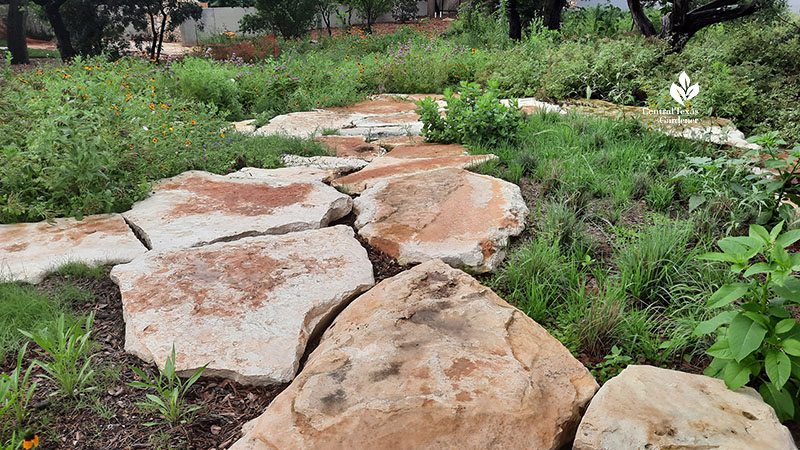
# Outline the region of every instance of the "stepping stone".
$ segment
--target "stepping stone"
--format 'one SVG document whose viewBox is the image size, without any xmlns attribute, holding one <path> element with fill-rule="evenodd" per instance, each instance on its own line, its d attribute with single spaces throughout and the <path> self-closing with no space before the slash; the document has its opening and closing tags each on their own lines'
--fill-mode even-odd
<svg viewBox="0 0 800 450">
<path fill-rule="evenodd" d="M 353 122 L 357 117 L 349 113 L 325 110 L 316 110 L 312 111 L 291 113 L 274 117 L 268 124 L 255 130 L 257 135 L 284 135 L 305 138 L 322 135 L 325 130 L 340 130 L 346 127 L 354 127 Z"/>
<path fill-rule="evenodd" d="M 416 144 L 414 145 L 397 147 L 385 155 L 375 159 L 359 172 L 342 177 L 334 181 L 332 185 L 344 188 L 348 192 L 352 194 L 358 194 L 384 180 L 399 176 L 421 173 L 442 168 L 467 168 L 477 166 L 487 161 L 498 158 L 494 155 L 471 155 L 465 154 L 463 147 L 443 144 Z"/>
<path fill-rule="evenodd" d="M 618 375 L 604 384 L 592 401 L 578 429 L 573 448 L 578 450 L 647 449 L 797 449 L 788 429 L 781 425 L 773 409 L 763 401 L 757 391 L 747 387 L 732 392 L 718 379 L 649 366 L 630 365 Z"/>
<path fill-rule="evenodd" d="M 288 388 L 279 394 L 260 417 L 245 426 L 243 438 L 232 446 L 232 450 L 305 449 L 501 449 L 505 450 L 556 449 L 570 441 L 582 409 L 598 388 L 589 371 L 563 346 L 534 321 L 463 272 L 450 267 L 440 261 L 430 261 L 386 280 L 352 302 L 323 334 L 319 345 L 310 355 L 304 367 Z"/>
<path fill-rule="evenodd" d="M 485 272 L 497 269 L 505 255 L 504 249 L 510 236 L 517 236 L 523 231 L 528 211 L 518 186 L 499 179 L 459 169 L 442 169 L 382 181 L 366 191 L 353 203 L 357 217 L 355 225 L 359 232 L 372 246 L 397 259 L 400 264 L 417 263 L 439 258 L 454 266 L 475 272 Z"/>
<path fill-rule="evenodd" d="M 351 227 L 340 226 L 276 236 L 263 236 L 169 252 L 152 252 L 128 264 L 116 266 L 110 276 L 120 287 L 126 331 L 125 350 L 147 361 L 156 363 L 162 368 L 175 345 L 177 371 L 186 376 L 208 363 L 204 375 L 226 377 L 245 384 L 268 385 L 286 383 L 294 378 L 308 342 L 355 296 L 374 285 L 372 266 L 364 249 L 355 238 Z"/>
<path fill-rule="evenodd" d="M 382 151 L 381 147 L 375 144 L 366 142 L 365 136 L 335 136 L 321 136 L 314 139 L 319 142 L 325 145 L 339 157 L 353 158 L 357 158 L 369 161 L 380 155 Z"/>
<path fill-rule="evenodd" d="M 232 178 L 252 179 L 275 178 L 294 181 L 315 182 L 329 183 L 333 180 L 349 172 L 338 169 L 324 169 L 311 167 L 297 166 L 295 167 L 285 167 L 273 169 L 251 168 L 244 168 L 236 172 L 231 173 L 225 176 Z"/>
<path fill-rule="evenodd" d="M 143 244 L 138 240 L 120 214 L 86 216 L 81 221 L 71 218 L 59 218 L 50 222 L 24 223 L 0 225 L 0 280 L 39 283 L 47 273 L 69 262 L 85 263 L 90 266 L 128 262 L 147 251 Z"/>
<path fill-rule="evenodd" d="M 399 146 L 421 144 L 425 142 L 425 138 L 421 136 L 396 136 L 394 137 L 389 137 L 377 140 L 376 143 L 383 147 L 394 148 Z"/>
<path fill-rule="evenodd" d="M 413 101 L 407 101 L 401 98 L 392 98 L 391 96 L 384 95 L 372 97 L 372 99 L 356 103 L 350 106 L 329 108 L 332 111 L 349 114 L 361 114 L 367 116 L 387 116 L 407 114 L 413 114 L 418 107 Z"/>
<path fill-rule="evenodd" d="M 344 173 L 354 172 L 362 169 L 368 165 L 366 161 L 354 158 L 347 158 L 328 156 L 315 156 L 307 157 L 287 154 L 282 156 L 282 162 L 288 167 L 307 167 L 321 169 L 332 169 Z"/>
<path fill-rule="evenodd" d="M 255 132 L 257 128 L 255 124 L 256 120 L 254 119 L 251 119 L 232 123 L 233 128 L 237 131 L 243 133 L 247 134 L 251 134 Z"/>
<path fill-rule="evenodd" d="M 152 196 L 134 205 L 131 211 L 124 213 L 125 218 L 140 234 L 149 247 L 156 250 L 192 247 L 249 236 L 267 234 L 278 234 L 324 227 L 349 213 L 352 206 L 352 199 L 321 182 L 295 181 L 273 178 L 248 179 L 227 177 L 199 171 L 191 171 L 163 181 L 154 186 Z"/>
</svg>

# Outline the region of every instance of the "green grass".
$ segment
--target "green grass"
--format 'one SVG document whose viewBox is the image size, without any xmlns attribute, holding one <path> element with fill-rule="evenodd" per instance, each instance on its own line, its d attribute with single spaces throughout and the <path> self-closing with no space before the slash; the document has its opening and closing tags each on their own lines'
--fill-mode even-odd
<svg viewBox="0 0 800 450">
<path fill-rule="evenodd" d="M 43 58 L 60 59 L 60 53 L 56 50 L 36 49 L 32 48 L 28 48 L 29 58 Z M 3 40 L 0 40 L 0 47 L 8 47 L 7 41 Z M 3 50 L 4 52 L 8 50 Z"/>
<path fill-rule="evenodd" d="M 5 359 L 7 355 L 15 354 L 18 349 L 27 339 L 17 330 L 38 331 L 54 325 L 59 315 L 68 310 L 68 306 L 58 299 L 53 299 L 39 292 L 35 287 L 11 283 L 2 283 L 0 287 L 0 361 Z"/>
</svg>

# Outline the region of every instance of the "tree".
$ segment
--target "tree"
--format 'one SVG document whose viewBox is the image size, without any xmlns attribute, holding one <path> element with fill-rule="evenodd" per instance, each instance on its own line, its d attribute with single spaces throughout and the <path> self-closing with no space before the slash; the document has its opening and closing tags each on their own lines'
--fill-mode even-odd
<svg viewBox="0 0 800 450">
<path fill-rule="evenodd" d="M 67 0 L 31 0 L 36 4 L 42 7 L 45 15 L 52 28 L 57 41 L 57 47 L 61 55 L 62 60 L 66 61 L 75 57 L 76 53 L 72 44 L 70 33 L 65 24 L 61 14 L 60 8 L 65 4 Z"/>
<path fill-rule="evenodd" d="M 566 0 L 507 0 L 506 5 L 506 12 L 509 23 L 509 36 L 513 39 L 517 40 L 521 39 L 523 29 L 528 28 L 534 18 L 541 18 L 543 26 L 551 30 L 560 30 L 562 12 L 566 5 Z"/>
<path fill-rule="evenodd" d="M 24 25 L 25 19 L 22 0 L 10 0 L 7 22 L 7 38 L 9 50 L 12 56 L 11 64 L 28 64 L 29 60 L 27 44 Z"/>
<path fill-rule="evenodd" d="M 326 27 L 329 36 L 332 36 L 331 19 L 332 14 L 337 11 L 338 5 L 338 1 L 334 0 L 318 0 L 318 12 Z"/>
<path fill-rule="evenodd" d="M 240 23 L 244 32 L 255 32 L 265 30 L 271 30 L 288 38 L 294 38 L 299 37 L 306 33 L 314 22 L 316 15 L 319 10 L 319 0 L 256 0 L 257 14 L 247 14 Z"/>
<path fill-rule="evenodd" d="M 132 24 L 137 31 L 149 31 L 151 40 L 148 50 L 150 59 L 155 60 L 159 59 L 163 48 L 164 36 L 174 30 L 187 20 L 199 20 L 202 16 L 202 7 L 198 4 L 191 2 L 179 0 L 139 0 L 135 3 L 123 1 L 122 7 L 126 10 L 124 16 L 130 18 Z"/>
<path fill-rule="evenodd" d="M 657 36 L 661 39 L 669 43 L 674 51 L 681 51 L 690 38 L 703 28 L 710 25 L 727 21 L 753 14 L 762 7 L 758 0 L 753 0 L 747 3 L 740 3 L 736 0 L 714 0 L 690 10 L 690 0 L 672 0 L 672 10 L 661 18 L 662 29 Z M 656 36 L 655 28 L 644 12 L 639 0 L 627 0 L 635 25 L 641 34 L 647 37 Z"/>
<path fill-rule="evenodd" d="M 390 12 L 394 5 L 394 0 L 348 0 L 346 3 L 354 9 L 366 22 L 367 32 L 372 33 L 372 26 L 380 15 Z"/>
</svg>

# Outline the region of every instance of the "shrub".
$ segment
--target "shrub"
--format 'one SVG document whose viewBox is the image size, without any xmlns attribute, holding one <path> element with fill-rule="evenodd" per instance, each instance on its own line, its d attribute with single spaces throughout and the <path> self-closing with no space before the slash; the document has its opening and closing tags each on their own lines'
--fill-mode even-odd
<svg viewBox="0 0 800 450">
<path fill-rule="evenodd" d="M 800 280 L 792 274 L 800 268 L 800 253 L 789 254 L 785 249 L 800 239 L 800 230 L 793 230 L 782 233 L 783 225 L 782 221 L 770 231 L 758 225 L 750 225 L 749 236 L 727 237 L 717 242 L 722 252 L 712 252 L 699 256 L 704 259 L 730 264 L 731 270 L 741 276 L 741 281 L 723 285 L 708 299 L 707 308 L 727 308 L 716 316 L 701 323 L 694 333 L 701 335 L 717 332 L 717 340 L 706 352 L 714 358 L 704 374 L 723 378 L 730 389 L 734 390 L 752 381 L 756 383 L 764 400 L 773 407 L 781 420 L 794 419 L 798 411 L 798 391 L 800 387 L 800 328 L 791 311 L 800 304 Z"/>
<path fill-rule="evenodd" d="M 417 103 L 420 108 L 417 110 L 423 123 L 423 134 L 428 141 L 443 142 L 457 142 L 465 144 L 494 146 L 504 142 L 514 142 L 520 139 L 525 122 L 520 109 L 513 99 L 508 106 L 500 102 L 496 84 L 491 84 L 487 90 L 483 90 L 475 83 L 462 82 L 458 97 L 449 89 L 445 91 L 445 117 L 441 117 L 437 104 L 430 98 L 422 100 Z"/>
<path fill-rule="evenodd" d="M 258 13 L 245 15 L 241 22 L 241 27 L 243 32 L 275 31 L 288 38 L 294 38 L 299 37 L 306 33 L 313 23 L 318 10 L 319 0 L 256 0 L 255 5 Z"/>
<path fill-rule="evenodd" d="M 31 382 L 31 375 L 33 368 L 33 364 L 28 367 L 23 373 L 22 365 L 24 356 L 27 350 L 27 344 L 24 344 L 18 352 L 16 364 L 10 374 L 0 374 L 0 419 L 3 425 L 0 429 L 0 433 L 4 432 L 8 423 L 6 416 L 12 417 L 17 428 L 21 428 L 25 425 L 30 413 L 29 406 L 30 401 L 37 387 L 37 381 Z"/>
</svg>

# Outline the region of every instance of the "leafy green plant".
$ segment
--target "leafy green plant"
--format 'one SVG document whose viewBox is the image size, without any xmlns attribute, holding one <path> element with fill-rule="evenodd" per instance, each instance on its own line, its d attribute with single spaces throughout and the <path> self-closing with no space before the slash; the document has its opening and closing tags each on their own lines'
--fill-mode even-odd
<svg viewBox="0 0 800 450">
<path fill-rule="evenodd" d="M 764 164 L 767 171 L 760 174 L 752 175 L 748 178 L 757 180 L 754 186 L 761 186 L 764 192 L 764 197 L 770 202 L 770 207 L 761 223 L 777 218 L 790 222 L 796 219 L 795 207 L 784 201 L 788 200 L 800 205 L 800 187 L 797 182 L 797 174 L 800 167 L 800 144 L 795 146 L 785 154 L 781 154 L 780 147 L 787 142 L 779 138 L 778 132 L 772 132 L 761 135 L 752 137 L 747 141 L 759 144 L 763 147 L 759 154 L 765 159 Z"/>
<path fill-rule="evenodd" d="M 91 367 L 93 344 L 91 337 L 91 331 L 94 320 L 94 312 L 77 320 L 67 319 L 63 313 L 57 320 L 55 330 L 46 330 L 34 333 L 21 331 L 24 335 L 33 340 L 40 346 L 49 357 L 49 361 L 35 360 L 34 363 L 42 368 L 46 373 L 43 377 L 53 382 L 58 386 L 58 390 L 54 393 L 65 397 L 74 399 L 79 393 L 93 389 L 91 383 L 94 378 L 94 371 Z"/>
<path fill-rule="evenodd" d="M 514 142 L 519 140 L 526 122 L 516 101 L 510 101 L 508 105 L 502 103 L 498 95 L 497 84 L 492 81 L 485 91 L 478 84 L 461 82 L 459 96 L 450 89 L 445 90 L 444 99 L 446 116 L 442 117 L 436 102 L 430 97 L 417 102 L 420 119 L 423 123 L 423 134 L 428 141 L 441 142 L 457 142 L 466 144 L 494 146 L 509 141 Z"/>
<path fill-rule="evenodd" d="M 630 357 L 623 354 L 621 349 L 617 346 L 613 345 L 610 353 L 604 357 L 603 361 L 597 363 L 591 371 L 593 375 L 603 383 L 615 376 L 634 360 Z"/>
<path fill-rule="evenodd" d="M 37 381 L 31 381 L 31 375 L 33 367 L 32 363 L 23 373 L 23 358 L 27 349 L 27 344 L 24 344 L 21 348 L 18 353 L 16 364 L 10 374 L 0 374 L 0 419 L 2 419 L 3 426 L 0 431 L 4 431 L 7 422 L 3 417 L 8 416 L 12 417 L 17 428 L 23 427 L 28 418 L 30 411 L 28 407 L 31 399 L 38 385 Z"/>
<path fill-rule="evenodd" d="M 137 402 L 137 406 L 144 409 L 157 412 L 168 424 L 175 425 L 187 422 L 193 413 L 201 408 L 197 406 L 188 406 L 185 401 L 185 396 L 189 389 L 200 377 L 205 369 L 206 365 L 200 368 L 190 377 L 185 382 L 175 373 L 175 349 L 173 345 L 171 356 L 165 362 L 164 370 L 158 370 L 157 374 L 151 377 L 142 370 L 134 366 L 130 367 L 143 381 L 132 382 L 128 385 L 135 387 L 156 390 L 155 394 L 149 393 L 145 394 L 146 401 Z M 156 425 L 158 422 L 149 422 L 148 426 Z"/>
<path fill-rule="evenodd" d="M 726 308 L 722 312 L 698 325 L 695 331 L 696 336 L 717 332 L 716 341 L 706 352 L 714 358 L 704 373 L 724 379 L 727 386 L 734 390 L 751 382 L 758 386 L 762 397 L 771 405 L 783 421 L 797 416 L 800 384 L 800 327 L 790 310 L 800 305 L 800 280 L 792 273 L 800 268 L 800 253 L 787 253 L 786 248 L 800 240 L 800 230 L 793 230 L 782 233 L 784 223 L 780 222 L 770 232 L 760 225 L 750 225 L 749 236 L 727 237 L 717 241 L 722 252 L 705 253 L 701 258 L 730 264 L 731 271 L 740 275 L 741 281 L 723 285 L 708 299 L 707 308 Z"/>
</svg>

